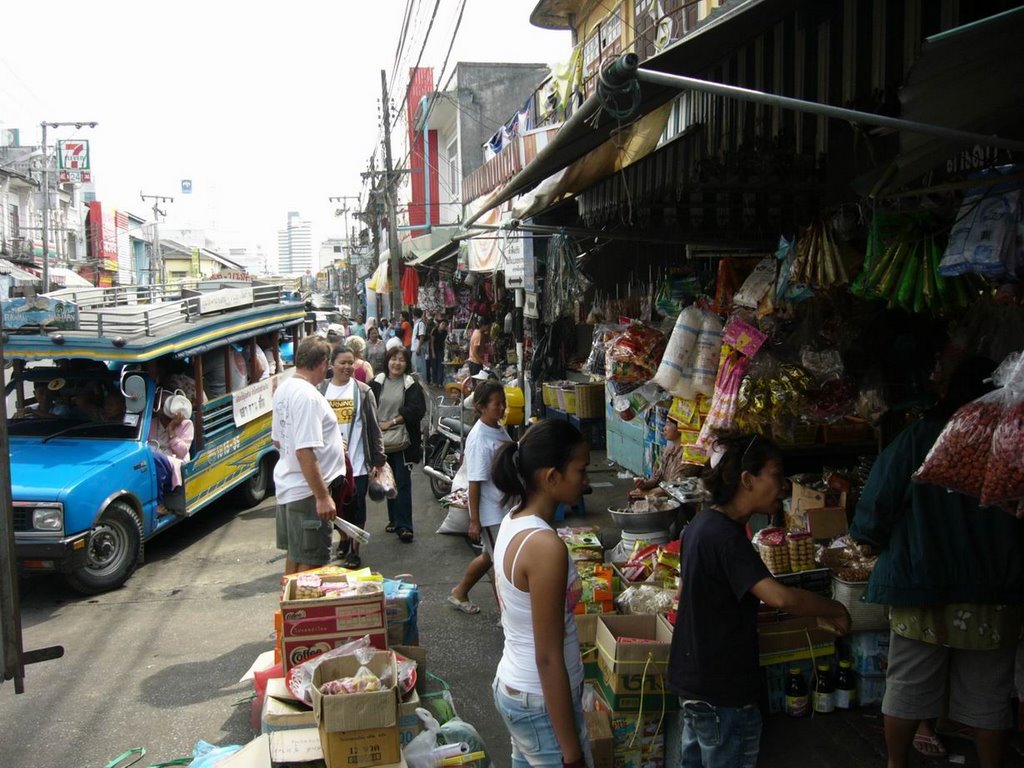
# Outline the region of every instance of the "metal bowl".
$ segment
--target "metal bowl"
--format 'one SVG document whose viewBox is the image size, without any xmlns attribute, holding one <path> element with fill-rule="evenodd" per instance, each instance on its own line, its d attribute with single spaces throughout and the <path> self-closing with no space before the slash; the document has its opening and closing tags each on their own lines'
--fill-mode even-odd
<svg viewBox="0 0 1024 768">
<path fill-rule="evenodd" d="M 645 533 L 666 531 L 675 520 L 680 507 L 675 506 L 666 509 L 644 512 L 636 512 L 620 510 L 609 508 L 608 511 L 614 523 L 623 530 L 633 533 Z"/>
</svg>

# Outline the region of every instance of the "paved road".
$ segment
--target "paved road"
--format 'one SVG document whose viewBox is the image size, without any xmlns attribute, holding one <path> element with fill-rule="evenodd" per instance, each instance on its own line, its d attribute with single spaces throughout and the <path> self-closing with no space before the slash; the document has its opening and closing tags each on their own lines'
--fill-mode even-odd
<svg viewBox="0 0 1024 768">
<path fill-rule="evenodd" d="M 103 768 L 111 758 L 132 747 L 146 746 L 146 764 L 188 755 L 199 738 L 217 744 L 244 743 L 254 735 L 249 725 L 249 686 L 236 682 L 259 653 L 273 646 L 272 620 L 284 560 L 273 546 L 273 500 L 253 510 L 211 509 L 148 544 L 146 563 L 121 590 L 94 598 L 75 597 L 54 579 L 36 578 L 23 584 L 22 602 L 26 649 L 61 643 L 66 648 L 65 658 L 28 667 L 25 693 L 15 697 L 12 684 L 0 685 L 0 768 Z M 489 746 L 497 768 L 508 766 L 507 737 L 491 703 L 489 686 L 502 646 L 490 583 L 479 584 L 472 597 L 484 608 L 478 616 L 464 616 L 442 602 L 472 555 L 463 538 L 433 534 L 445 515 L 430 495 L 425 477 L 415 472 L 413 488 L 417 539 L 409 546 L 382 532 L 387 518 L 383 505 L 371 506 L 369 529 L 375 538 L 364 550 L 364 561 L 387 576 L 410 572 L 421 588 L 420 643 L 429 650 L 429 668 L 450 684 L 459 714 L 474 725 Z M 797 759 L 809 765 L 841 767 L 885 765 L 878 709 L 866 709 L 847 715 L 794 722 L 777 716 L 766 723 L 761 766 L 787 768 Z M 594 483 L 613 483 L 588 498 L 588 518 L 569 521 L 609 525 L 607 515 L 600 513 L 629 486 L 607 468 L 601 454 L 595 454 L 591 469 Z M 1017 752 L 1008 765 L 1024 765 Z"/>
</svg>

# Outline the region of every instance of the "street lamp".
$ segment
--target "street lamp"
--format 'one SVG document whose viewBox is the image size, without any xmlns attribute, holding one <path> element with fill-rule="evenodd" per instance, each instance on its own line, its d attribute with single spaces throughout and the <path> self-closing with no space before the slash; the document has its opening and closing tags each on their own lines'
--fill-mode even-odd
<svg viewBox="0 0 1024 768">
<path fill-rule="evenodd" d="M 47 128 L 74 127 L 79 130 L 86 126 L 94 128 L 99 124 L 94 121 L 50 122 L 44 121 L 40 123 L 42 134 L 43 176 L 42 240 L 43 254 L 42 274 L 43 292 L 49 292 L 49 176 L 49 156 L 47 146 Z"/>
</svg>

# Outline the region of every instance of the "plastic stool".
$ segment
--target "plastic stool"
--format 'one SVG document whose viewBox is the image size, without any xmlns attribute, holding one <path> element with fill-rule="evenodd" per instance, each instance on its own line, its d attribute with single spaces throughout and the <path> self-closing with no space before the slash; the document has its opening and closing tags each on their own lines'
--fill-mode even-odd
<svg viewBox="0 0 1024 768">
<path fill-rule="evenodd" d="M 568 505 L 560 503 L 556 509 L 554 520 L 556 522 L 563 522 L 570 511 L 576 514 L 585 515 L 586 513 L 585 504 L 582 496 L 577 503 L 572 505 Z"/>
</svg>

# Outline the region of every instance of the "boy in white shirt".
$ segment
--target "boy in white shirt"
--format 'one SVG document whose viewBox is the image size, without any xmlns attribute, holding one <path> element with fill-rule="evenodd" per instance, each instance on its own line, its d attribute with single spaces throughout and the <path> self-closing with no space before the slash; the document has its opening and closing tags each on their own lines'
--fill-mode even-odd
<svg viewBox="0 0 1024 768">
<path fill-rule="evenodd" d="M 482 544 L 484 551 L 469 564 L 460 582 L 451 592 L 446 601 L 453 607 L 467 614 L 478 614 L 481 608 L 469 600 L 469 591 L 491 568 L 495 541 L 501 522 L 508 510 L 501 493 L 491 480 L 491 464 L 500 447 L 511 439 L 499 422 L 505 416 L 506 400 L 503 386 L 495 381 L 484 381 L 474 390 L 473 401 L 480 418 L 467 437 L 464 460 L 467 471 L 470 520 L 468 534 L 471 540 Z"/>
</svg>

